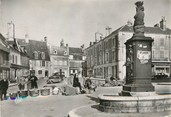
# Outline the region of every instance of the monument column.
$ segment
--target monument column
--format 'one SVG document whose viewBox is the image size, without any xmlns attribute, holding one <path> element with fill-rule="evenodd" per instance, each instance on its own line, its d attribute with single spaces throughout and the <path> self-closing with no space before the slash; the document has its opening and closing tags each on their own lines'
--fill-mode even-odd
<svg viewBox="0 0 171 117">
<path fill-rule="evenodd" d="M 127 40 L 126 45 L 126 83 L 123 87 L 123 90 L 121 94 L 124 96 L 133 96 L 143 92 L 154 92 L 154 85 L 153 87 L 151 82 L 152 74 L 152 53 L 151 51 L 153 39 L 150 37 L 145 37 L 144 34 L 144 27 L 145 29 L 144 22 L 144 11 L 143 2 L 139 1 L 135 3 L 136 7 L 136 14 L 134 17 L 135 21 L 134 22 L 133 30 L 134 28 L 134 33 L 131 39 Z"/>
</svg>

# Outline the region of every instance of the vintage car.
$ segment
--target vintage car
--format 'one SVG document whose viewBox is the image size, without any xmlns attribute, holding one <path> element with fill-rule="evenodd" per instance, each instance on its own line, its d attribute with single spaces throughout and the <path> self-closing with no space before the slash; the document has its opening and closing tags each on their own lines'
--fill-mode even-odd
<svg viewBox="0 0 171 117">
<path fill-rule="evenodd" d="M 47 83 L 47 84 L 58 83 L 62 82 L 64 77 L 66 76 L 63 74 L 61 74 L 57 72 L 56 73 L 52 73 L 54 74 L 48 78 Z"/>
</svg>

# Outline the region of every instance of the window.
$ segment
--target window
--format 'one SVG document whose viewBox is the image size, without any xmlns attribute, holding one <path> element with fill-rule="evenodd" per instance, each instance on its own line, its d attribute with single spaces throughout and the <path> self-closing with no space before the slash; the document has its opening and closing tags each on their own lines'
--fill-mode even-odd
<svg viewBox="0 0 171 117">
<path fill-rule="evenodd" d="M 14 61 L 15 59 L 13 54 L 12 57 L 12 63 L 16 62 Z"/>
<path fill-rule="evenodd" d="M 69 59 L 73 59 L 73 55 L 69 55 Z"/>
<path fill-rule="evenodd" d="M 164 39 L 162 37 L 160 40 L 160 46 L 164 46 Z"/>
<path fill-rule="evenodd" d="M 39 75 L 42 74 L 42 70 L 39 70 L 38 73 Z"/>
<path fill-rule="evenodd" d="M 67 51 L 64 51 L 64 55 L 67 55 Z"/>
<path fill-rule="evenodd" d="M 109 59 L 109 53 L 106 53 L 106 61 L 110 60 Z"/>
<path fill-rule="evenodd" d="M 67 61 L 64 61 L 64 65 L 68 66 L 67 65 Z"/>
<path fill-rule="evenodd" d="M 42 61 L 42 66 L 45 67 L 45 61 Z"/>
<path fill-rule="evenodd" d="M 45 59 L 45 53 L 43 52 L 41 52 L 41 58 L 44 59 Z"/>
<path fill-rule="evenodd" d="M 60 59 L 59 64 L 60 65 L 62 65 L 62 61 Z"/>
<path fill-rule="evenodd" d="M 48 67 L 48 61 L 46 61 L 46 65 L 44 65 Z"/>
<path fill-rule="evenodd" d="M 57 54 L 57 50 L 54 50 L 54 54 Z"/>
<path fill-rule="evenodd" d="M 42 67 L 42 62 L 40 60 L 40 67 Z"/>
<path fill-rule="evenodd" d="M 164 51 L 160 51 L 160 58 L 164 58 Z"/>
<path fill-rule="evenodd" d="M 38 59 L 38 52 L 36 50 L 34 53 L 34 58 L 37 59 Z"/>
<path fill-rule="evenodd" d="M 17 65 L 17 56 L 15 56 L 15 62 Z"/>
<path fill-rule="evenodd" d="M 112 45 L 115 46 L 115 38 L 113 38 L 112 41 Z"/>
</svg>

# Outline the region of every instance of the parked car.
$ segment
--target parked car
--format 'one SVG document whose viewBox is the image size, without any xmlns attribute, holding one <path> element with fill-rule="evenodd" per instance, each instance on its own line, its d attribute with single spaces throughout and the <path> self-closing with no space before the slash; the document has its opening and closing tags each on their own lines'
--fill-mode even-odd
<svg viewBox="0 0 171 117">
<path fill-rule="evenodd" d="M 168 75 L 164 74 L 156 74 L 158 75 L 154 75 L 152 79 L 164 79 L 168 78 Z"/>
<path fill-rule="evenodd" d="M 58 83 L 62 82 L 64 77 L 66 76 L 63 74 L 59 74 L 61 73 L 57 72 L 55 73 L 51 76 L 48 78 L 47 83 L 47 84 Z"/>
</svg>

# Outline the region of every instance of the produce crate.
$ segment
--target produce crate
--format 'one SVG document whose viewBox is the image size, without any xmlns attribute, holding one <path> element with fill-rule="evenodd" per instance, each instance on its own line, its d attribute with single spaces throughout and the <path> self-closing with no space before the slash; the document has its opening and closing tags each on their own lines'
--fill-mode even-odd
<svg viewBox="0 0 171 117">
<path fill-rule="evenodd" d="M 35 97 L 39 96 L 39 90 L 35 89 L 37 90 L 29 90 L 29 93 L 31 97 Z"/>
<path fill-rule="evenodd" d="M 24 90 L 22 91 L 18 91 L 19 97 L 22 98 L 26 98 L 28 95 L 28 90 Z"/>
<path fill-rule="evenodd" d="M 42 88 L 44 89 L 40 89 L 40 92 L 42 96 L 45 96 L 50 95 L 50 88 Z"/>
</svg>

